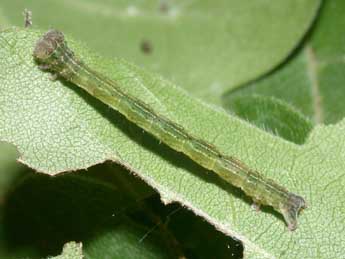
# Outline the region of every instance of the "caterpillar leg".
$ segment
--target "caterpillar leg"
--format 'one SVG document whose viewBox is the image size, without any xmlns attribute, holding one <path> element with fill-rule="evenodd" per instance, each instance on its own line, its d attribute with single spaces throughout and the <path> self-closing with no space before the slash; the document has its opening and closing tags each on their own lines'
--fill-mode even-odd
<svg viewBox="0 0 345 259">
<path fill-rule="evenodd" d="M 260 203 L 257 201 L 253 200 L 253 202 L 251 206 L 252 208 L 253 209 L 257 212 L 261 211 L 260 210 Z"/>
<path fill-rule="evenodd" d="M 281 204 L 280 208 L 280 212 L 281 212 L 288 227 L 289 231 L 294 231 L 297 227 L 297 217 L 300 210 L 306 208 L 307 206 L 305 200 L 301 197 L 290 192 L 288 200 L 285 204 Z"/>
<path fill-rule="evenodd" d="M 41 64 L 38 66 L 40 70 L 45 71 L 49 71 L 51 67 L 51 65 L 43 64 Z M 58 77 L 58 74 L 56 73 L 52 73 L 49 78 L 52 81 L 56 81 Z"/>
</svg>

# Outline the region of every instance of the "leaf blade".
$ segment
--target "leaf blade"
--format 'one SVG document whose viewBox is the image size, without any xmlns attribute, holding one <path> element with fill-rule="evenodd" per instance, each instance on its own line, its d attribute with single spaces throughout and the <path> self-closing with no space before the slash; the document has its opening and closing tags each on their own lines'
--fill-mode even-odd
<svg viewBox="0 0 345 259">
<path fill-rule="evenodd" d="M 167 81 L 120 60 L 111 61 L 97 57 L 76 43 L 72 44 L 82 57 L 103 72 L 115 78 L 123 73 L 134 75 L 139 84 L 132 80 L 123 82 L 126 89 L 139 98 L 142 98 L 160 112 L 181 124 L 194 135 L 212 142 L 225 153 L 238 157 L 249 165 L 281 183 L 293 191 L 305 196 L 310 206 L 299 219 L 299 229 L 293 234 L 287 232 L 282 220 L 268 208 L 258 215 L 250 209 L 250 201 L 238 190 L 224 183 L 181 155 L 158 143 L 133 125 L 129 124 L 120 116 L 81 92 L 59 82 L 52 82 L 32 62 L 31 51 L 41 33 L 29 31 L 15 30 L 2 33 L 0 37 L 0 50 L 6 61 L 0 64 L 4 71 L 5 80 L 1 81 L 0 109 L 5 112 L 1 113 L 0 138 L 15 143 L 22 154 L 22 161 L 39 170 L 52 173 L 84 167 L 110 159 L 116 159 L 129 168 L 157 190 L 165 202 L 179 202 L 204 218 L 223 232 L 236 237 L 243 242 L 248 252 L 254 252 L 262 257 L 306 257 L 306 251 L 311 255 L 318 256 L 318 248 L 314 249 L 315 236 L 322 240 L 331 233 L 338 233 L 332 241 L 332 245 L 342 246 L 341 230 L 338 225 L 344 218 L 343 208 L 334 212 L 334 208 L 339 208 L 345 196 L 343 189 L 339 189 L 344 181 L 341 173 L 345 167 L 342 157 L 345 141 L 343 133 L 345 121 L 333 126 L 316 127 L 304 146 L 298 146 L 272 136 L 256 128 L 245 122 L 230 116 L 218 108 L 211 107 L 191 97 Z M 331 243 L 318 243 L 328 257 L 340 256 L 340 251 L 331 249 Z M 329 218 L 333 220 L 329 229 L 325 229 L 323 222 Z M 328 199 L 322 200 L 323 195 L 318 191 L 325 187 Z M 331 197 L 334 190 L 338 192 L 336 199 Z M 338 179 L 333 185 L 329 179 Z M 30 107 L 26 109 L 14 109 L 17 107 Z M 147 92 L 140 91 L 143 87 L 147 88 Z M 333 186 L 328 191 L 326 184 Z M 272 243 L 272 237 L 279 237 Z"/>
<path fill-rule="evenodd" d="M 92 1 L 62 1 L 54 3 L 38 0 L 27 3 L 15 3 L 11 1 L 4 0 L 1 5 L 12 22 L 18 26 L 23 24 L 23 17 L 18 15 L 18 10 L 30 9 L 34 15 L 34 25 L 43 28 L 56 27 L 67 33 L 71 33 L 89 44 L 89 46 L 106 56 L 118 56 L 156 72 L 184 87 L 189 93 L 211 103 L 221 104 L 221 98 L 224 93 L 256 78 L 272 69 L 282 62 L 298 45 L 313 23 L 321 3 L 319 0 L 259 1 L 251 1 L 219 0 L 216 5 L 211 1 L 173 1 L 168 3 L 168 11 L 164 13 L 160 11 L 159 1 L 137 1 L 130 3 L 126 2 Z M 140 46 L 143 41 L 149 41 L 152 46 L 152 52 L 149 56 L 141 51 Z M 55 13 L 65 13 L 64 18 L 53 19 Z M 87 24 L 82 29 L 79 24 Z"/>
</svg>

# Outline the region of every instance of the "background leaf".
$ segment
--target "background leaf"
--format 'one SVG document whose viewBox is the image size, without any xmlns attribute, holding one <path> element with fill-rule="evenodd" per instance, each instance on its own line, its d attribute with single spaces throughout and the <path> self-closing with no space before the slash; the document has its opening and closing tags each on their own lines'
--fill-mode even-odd
<svg viewBox="0 0 345 259">
<path fill-rule="evenodd" d="M 157 195 L 146 199 L 148 187 L 142 182 L 135 178 L 119 167 L 107 163 L 76 174 L 66 174 L 55 177 L 50 177 L 40 174 L 29 173 L 8 196 L 6 203 L 3 209 L 4 215 L 0 225 L 6 228 L 0 231 L 2 241 L 6 246 L 0 248 L 1 258 L 20 258 L 24 257 L 35 258 L 40 258 L 60 253 L 61 247 L 66 241 L 77 240 L 83 243 L 83 252 L 86 258 L 174 258 L 186 254 L 187 258 L 210 256 L 237 258 L 241 253 L 241 246 L 216 230 L 200 218 L 176 205 L 166 206 L 161 204 Z M 208 241 L 211 235 L 213 242 Z"/>
<path fill-rule="evenodd" d="M 63 250 L 61 255 L 54 257 L 49 257 L 52 259 L 83 259 L 82 244 L 80 243 L 73 242 L 69 242 L 64 245 Z"/>
<path fill-rule="evenodd" d="M 0 200 L 2 201 L 4 200 L 4 196 L 7 190 L 7 186 L 16 178 L 21 174 L 23 170 L 23 166 L 17 163 L 16 164 L 15 158 L 18 156 L 17 151 L 14 146 L 7 143 L 0 142 L 0 173 L 1 171 L 0 178 Z"/>
<path fill-rule="evenodd" d="M 291 56 L 289 61 L 275 71 L 248 85 L 242 87 L 236 91 L 231 91 L 225 96 L 223 101 L 224 105 L 231 110 L 234 104 L 234 100 L 243 95 L 246 96 L 252 94 L 268 96 L 273 96 L 289 103 L 298 109 L 317 123 L 334 123 L 342 119 L 345 115 L 344 102 L 342 101 L 345 97 L 344 85 L 345 83 L 345 64 L 344 60 L 345 50 L 345 39 L 344 32 L 345 20 L 341 18 L 342 14 L 345 10 L 345 2 L 340 0 L 326 1 L 321 11 L 320 17 L 317 22 L 312 34 L 308 35 L 305 44 L 298 49 L 295 54 Z"/>
<path fill-rule="evenodd" d="M 126 209 L 130 208 L 135 209 L 140 199 L 134 200 L 128 197 L 129 193 L 124 191 L 118 186 L 101 181 L 94 176 L 102 174 L 102 166 L 92 168 L 89 172 L 76 175 L 70 174 L 54 178 L 47 176 L 30 174 L 17 186 L 15 191 L 10 195 L 6 203 L 4 220 L 6 241 L 9 245 L 9 250 L 13 250 L 19 247 L 37 247 L 42 254 L 54 254 L 66 242 L 72 240 L 83 241 L 86 258 L 138 258 L 138 254 L 145 258 L 164 258 L 168 255 L 160 247 L 158 242 L 153 242 L 155 235 L 151 235 L 145 238 L 145 242 L 138 242 L 148 230 L 133 224 L 125 215 Z M 143 193 L 135 187 L 142 186 L 137 183 L 132 186 L 138 191 L 138 198 L 144 199 Z M 117 177 L 125 173 L 118 171 Z"/>
<path fill-rule="evenodd" d="M 296 144 L 303 144 L 307 138 L 313 126 L 311 121 L 292 106 L 276 98 L 253 94 L 253 95 L 240 94 L 235 97 L 231 98 L 231 102 L 229 106 L 231 112 L 247 120 L 261 128 Z"/>
<path fill-rule="evenodd" d="M 0 5 L 0 9 L 11 23 L 22 27 L 23 22 L 22 9 L 27 8 L 33 12 L 33 23 L 41 28 L 57 28 L 73 35 L 103 55 L 120 57 L 157 72 L 176 83 L 192 94 L 209 102 L 220 104 L 222 95 L 227 91 L 256 78 L 281 63 L 298 44 L 314 20 L 320 4 L 318 0 L 237 1 L 233 0 L 209 1 L 189 1 L 181 0 L 167 1 L 151 0 L 121 1 L 93 0 L 75 1 L 47 1 L 37 0 L 28 2 L 8 0 L 3 0 Z M 142 42 L 147 42 L 153 47 L 149 55 L 141 50 Z M 55 14 L 64 14 L 63 17 Z"/>
</svg>

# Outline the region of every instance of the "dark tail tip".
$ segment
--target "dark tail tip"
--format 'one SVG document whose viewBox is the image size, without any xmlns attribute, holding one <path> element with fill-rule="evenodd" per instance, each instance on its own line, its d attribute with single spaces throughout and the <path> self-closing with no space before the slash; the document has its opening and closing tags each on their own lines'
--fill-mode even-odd
<svg viewBox="0 0 345 259">
<path fill-rule="evenodd" d="M 290 193 L 287 201 L 286 204 L 282 204 L 281 209 L 280 209 L 283 216 L 287 224 L 290 231 L 294 231 L 297 227 L 297 217 L 298 215 L 301 210 L 307 208 L 307 205 L 305 201 L 302 197 L 292 193 Z"/>
</svg>

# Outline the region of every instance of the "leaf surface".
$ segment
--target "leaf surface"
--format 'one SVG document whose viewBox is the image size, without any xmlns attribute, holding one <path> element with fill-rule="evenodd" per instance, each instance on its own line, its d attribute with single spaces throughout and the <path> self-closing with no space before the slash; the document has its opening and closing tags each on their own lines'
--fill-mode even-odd
<svg viewBox="0 0 345 259">
<path fill-rule="evenodd" d="M 224 97 L 223 102 L 224 106 L 230 109 L 234 109 L 234 103 L 237 98 L 243 98 L 252 94 L 279 98 L 290 104 L 302 112 L 316 123 L 335 123 L 343 119 L 345 115 L 345 108 L 344 104 L 345 94 L 344 88 L 345 82 L 345 37 L 341 36 L 345 34 L 345 20 L 341 17 L 345 10 L 345 2 L 341 0 L 335 0 L 333 1 L 326 1 L 321 9 L 320 16 L 311 34 L 301 48 L 285 63 L 278 69 L 247 85 L 245 85 L 236 91 L 231 91 Z"/>
<path fill-rule="evenodd" d="M 43 0 L 23 1 L 2 0 L 0 6 L 9 21 L 18 26 L 23 26 L 22 9 L 27 8 L 33 12 L 33 25 L 39 28 L 57 28 L 72 34 L 105 56 L 118 56 L 156 72 L 172 80 L 187 90 L 191 94 L 209 102 L 220 104 L 222 95 L 227 91 L 254 79 L 275 67 L 284 60 L 299 43 L 310 27 L 317 13 L 321 0 L 296 0 L 254 1 L 218 0 L 216 5 L 213 1 L 187 1 L 183 0 L 169 1 L 118 1 L 100 0 L 94 1 L 68 0 L 48 2 Z M 150 54 L 141 50 L 144 43 L 151 46 Z"/>
<path fill-rule="evenodd" d="M 69 242 L 64 245 L 61 255 L 55 256 L 53 257 L 49 257 L 49 259 L 82 259 L 84 258 L 82 248 L 82 243 L 78 243 L 71 241 L 73 242 Z"/>
<path fill-rule="evenodd" d="M 42 258 L 42 255 L 54 255 L 60 253 L 61 245 L 73 239 L 83 243 L 83 252 L 86 258 L 165 258 L 170 250 L 165 246 L 164 239 L 158 234 L 149 232 L 151 226 L 140 225 L 129 218 L 128 214 L 140 209 L 140 203 L 144 196 L 142 191 L 138 190 L 139 184 L 132 180 L 133 186 L 138 193 L 134 200 L 128 192 L 124 192 L 120 183 L 113 184 L 109 181 L 101 181 L 96 177 L 103 173 L 109 173 L 106 166 L 100 165 L 92 168 L 86 172 L 75 174 L 66 174 L 55 177 L 27 172 L 26 176 L 15 188 L 8 197 L 1 216 L 1 225 L 5 226 L 4 231 L 0 233 L 2 239 L 7 247 L 0 247 L 0 255 L 5 251 L 3 258 L 22 258 L 23 254 L 29 256 L 30 248 L 34 251 L 40 251 L 41 255 L 32 257 L 31 253 L 29 258 Z M 110 171 L 116 178 L 128 172 L 117 170 Z M 72 254 L 64 250 L 65 259 Z M 17 254 L 20 247 L 21 257 Z"/>
<path fill-rule="evenodd" d="M 40 71 L 31 56 L 34 45 L 42 32 L 12 29 L 0 33 L 0 54 L 2 58 L 0 65 L 0 139 L 15 144 L 21 154 L 21 161 L 39 171 L 50 174 L 87 167 L 110 159 L 127 167 L 159 192 L 164 203 L 179 202 L 204 218 L 222 232 L 237 238 L 243 242 L 246 256 L 253 258 L 336 258 L 343 256 L 344 244 L 343 228 L 345 219 L 344 203 L 345 135 L 345 120 L 331 126 L 316 126 L 304 145 L 296 145 L 266 133 L 237 118 L 230 116 L 223 110 L 205 104 L 191 97 L 183 91 L 160 77 L 138 68 L 122 60 L 110 60 L 99 57 L 68 37 L 71 46 L 90 66 L 118 81 L 125 91 L 150 104 L 155 110 L 181 125 L 194 136 L 204 139 L 218 147 L 225 154 L 232 155 L 293 191 L 305 197 L 309 206 L 300 216 L 298 229 L 293 233 L 288 231 L 281 217 L 269 208 L 264 208 L 260 214 L 251 209 L 251 200 L 240 191 L 225 183 L 190 160 L 160 143 L 115 112 L 70 84 L 49 80 L 50 74 Z"/>
</svg>

